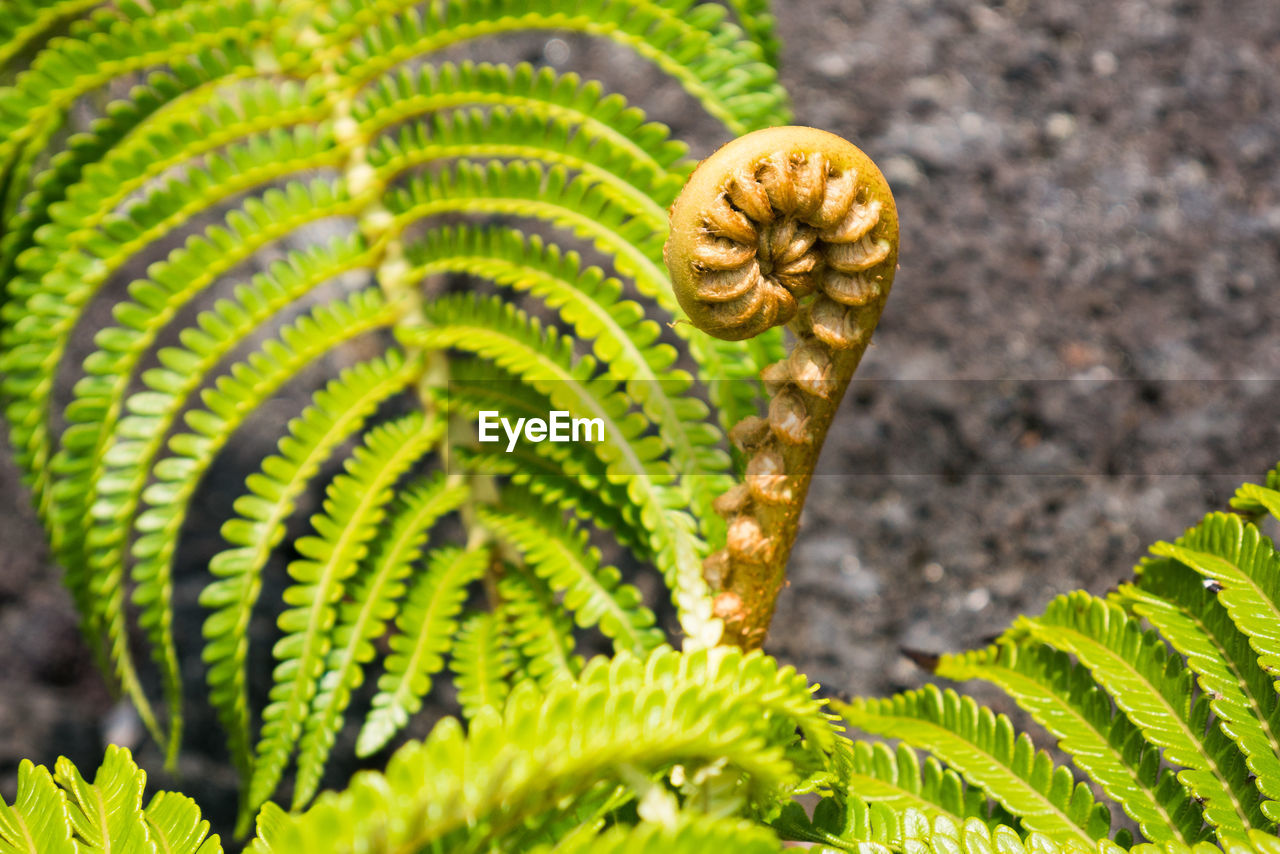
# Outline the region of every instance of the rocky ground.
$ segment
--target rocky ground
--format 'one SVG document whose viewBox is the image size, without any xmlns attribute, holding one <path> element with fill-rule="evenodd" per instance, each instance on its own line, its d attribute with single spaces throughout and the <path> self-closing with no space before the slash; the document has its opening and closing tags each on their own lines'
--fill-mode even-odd
<svg viewBox="0 0 1280 854">
<path fill-rule="evenodd" d="M 969 648 L 1062 591 L 1081 587 L 1100 593 L 1122 580 L 1150 542 L 1174 536 L 1280 458 L 1277 283 L 1280 279 L 1280 7 L 1271 0 L 1075 3 L 979 3 L 957 0 L 833 0 L 780 4 L 785 84 L 793 94 L 797 119 L 854 139 L 881 164 L 896 193 L 902 222 L 902 269 L 876 339 L 826 447 L 768 649 L 837 693 L 883 693 L 920 682 L 900 647 L 940 651 Z M 61 753 L 92 766 L 105 736 L 137 739 L 130 717 L 115 709 L 77 634 L 73 615 L 6 450 L 0 456 L 0 650 L 0 793 L 11 796 L 20 756 L 48 763 Z M 640 62 L 588 40 L 543 38 L 477 48 L 476 56 L 551 62 L 617 80 L 706 154 L 724 139 L 673 87 L 657 85 Z M 218 731 L 207 717 L 197 717 L 178 781 L 222 824 L 234 807 L 233 780 L 221 763 Z M 199 638 L 195 622 L 179 630 Z"/>
</svg>

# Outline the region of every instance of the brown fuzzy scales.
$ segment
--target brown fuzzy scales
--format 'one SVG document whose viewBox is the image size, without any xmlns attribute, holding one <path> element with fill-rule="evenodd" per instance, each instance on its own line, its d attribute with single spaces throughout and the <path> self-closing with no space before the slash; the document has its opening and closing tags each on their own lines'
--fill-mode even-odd
<svg viewBox="0 0 1280 854">
<path fill-rule="evenodd" d="M 730 431 L 730 440 L 749 457 L 744 481 L 716 501 L 716 511 L 729 522 L 726 547 L 707 558 L 703 570 L 715 595 L 714 614 L 725 621 L 725 641 L 751 649 L 762 645 L 783 582 L 801 511 L 826 432 L 875 327 L 891 287 L 897 262 L 898 226 L 893 198 L 883 176 L 866 155 L 839 137 L 813 128 L 791 127 L 756 131 L 723 147 L 700 165 L 671 209 L 671 234 L 664 251 L 677 297 L 693 324 L 717 337 L 740 341 L 785 323 L 795 339 L 789 357 L 760 372 L 771 398 L 767 418 L 747 417 Z"/>
</svg>

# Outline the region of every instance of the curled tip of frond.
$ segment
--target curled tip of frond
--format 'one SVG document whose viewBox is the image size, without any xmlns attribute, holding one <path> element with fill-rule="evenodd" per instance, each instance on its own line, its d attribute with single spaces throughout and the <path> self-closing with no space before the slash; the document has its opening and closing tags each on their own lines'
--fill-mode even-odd
<svg viewBox="0 0 1280 854">
<path fill-rule="evenodd" d="M 804 326 L 811 326 L 818 339 L 834 349 L 850 349 L 875 326 L 864 322 L 863 314 L 876 316 L 892 281 L 897 255 L 898 229 L 893 198 L 882 175 L 866 155 L 850 143 L 825 131 L 804 127 L 781 127 L 756 131 L 722 147 L 698 167 L 671 209 L 671 231 L 664 254 L 678 300 L 692 322 L 706 333 L 729 340 L 746 339 L 804 314 Z"/>
<path fill-rule="evenodd" d="M 726 640 L 750 648 L 763 642 L 823 438 L 882 311 L 896 270 L 898 237 L 896 210 L 887 182 L 869 158 L 849 142 L 824 131 L 803 127 L 778 127 L 754 132 L 722 147 L 697 168 L 670 210 L 671 231 L 663 253 L 678 301 L 695 326 L 713 336 L 736 341 L 787 323 L 796 340 L 788 357 L 764 368 L 760 375 L 771 398 L 766 417 L 749 416 L 730 430 L 730 439 L 747 458 L 744 482 L 722 495 L 712 508 L 727 521 L 725 547 L 704 561 L 704 576 L 715 594 L 713 614 L 724 622 Z"/>
</svg>

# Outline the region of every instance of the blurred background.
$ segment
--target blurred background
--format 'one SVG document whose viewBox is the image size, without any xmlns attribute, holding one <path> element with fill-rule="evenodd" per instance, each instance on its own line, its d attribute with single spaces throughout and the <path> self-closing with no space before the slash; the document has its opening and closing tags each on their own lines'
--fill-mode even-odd
<svg viewBox="0 0 1280 854">
<path fill-rule="evenodd" d="M 937 652 L 977 646 L 1021 612 L 1038 612 L 1054 594 L 1081 587 L 1100 594 L 1124 578 L 1152 541 L 1175 537 L 1207 511 L 1223 508 L 1241 479 L 1258 479 L 1280 456 L 1280 8 L 1275 0 L 979 3 L 960 0 L 809 0 L 777 4 L 785 84 L 792 94 L 797 122 L 832 130 L 858 143 L 881 165 L 897 196 L 902 226 L 902 266 L 879 330 L 827 444 L 767 649 L 837 694 L 892 692 L 923 679 L 901 648 Z M 12 797 L 20 757 L 48 763 L 62 753 L 93 768 L 104 738 L 141 739 L 136 722 L 114 705 L 77 634 L 75 617 L 5 446 L 0 446 L 0 650 L 0 794 Z M 549 65 L 605 80 L 706 155 L 727 140 L 721 128 L 636 55 L 589 38 L 544 34 L 478 42 L 447 57 Z M 180 780 L 152 779 L 184 788 L 217 820 L 234 812 L 234 776 L 223 764 L 213 715 L 196 708 Z M 141 758 L 153 770 L 161 764 L 144 743 Z"/>
</svg>

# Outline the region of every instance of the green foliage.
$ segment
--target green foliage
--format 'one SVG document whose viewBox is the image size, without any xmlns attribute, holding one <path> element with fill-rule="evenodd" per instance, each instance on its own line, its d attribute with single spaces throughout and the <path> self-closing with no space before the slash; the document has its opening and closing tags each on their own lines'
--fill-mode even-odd
<svg viewBox="0 0 1280 854">
<path fill-rule="evenodd" d="M 1096 781 L 1152 842 L 1190 844 L 1207 837 L 1227 846 L 1274 830 L 1280 811 L 1275 795 L 1280 756 L 1277 686 L 1271 655 L 1276 626 L 1264 618 L 1276 608 L 1280 558 L 1273 544 L 1248 519 L 1216 512 L 1173 543 L 1158 543 L 1137 569 L 1136 579 L 1103 600 L 1080 591 L 1054 600 L 1040 617 L 1021 617 L 994 645 L 982 651 L 941 658 L 936 672 L 954 679 L 984 678 L 1003 688 L 1054 736 L 1078 769 Z M 907 721 L 893 734 L 931 749 L 929 729 Z M 852 720 L 878 732 L 888 729 L 873 715 L 860 714 L 875 703 L 854 703 Z M 1280 497 L 1274 490 L 1256 485 L 1240 491 L 1264 504 Z"/>
<path fill-rule="evenodd" d="M 157 792 L 144 809 L 143 798 L 146 776 L 133 761 L 127 749 L 111 747 L 90 783 L 68 759 L 58 759 L 53 776 L 47 768 L 24 761 L 20 767 L 17 797 L 11 806 L 0 799 L 0 851 L 4 854 L 84 854 L 114 852 L 122 854 L 220 854 L 223 850 L 217 835 L 210 836 L 208 822 L 202 820 L 199 808 L 189 798 L 170 792 Z"/>
<path fill-rule="evenodd" d="M 287 818 L 273 806 L 262 812 L 255 852 L 353 851 L 364 840 L 378 839 L 378 850 L 447 851 L 532 850 L 541 840 L 569 838 L 559 850 L 653 850 L 657 837 L 670 839 L 674 828 L 645 827 L 629 834 L 620 825 L 595 841 L 599 829 L 637 814 L 689 825 L 688 850 L 696 840 L 738 840 L 750 850 L 777 850 L 775 838 L 762 826 L 697 817 L 713 801 L 719 809 L 764 818 L 776 813 L 784 799 L 809 787 L 840 745 L 832 721 L 801 676 L 759 653 L 748 654 L 723 648 L 684 655 L 663 647 L 643 659 L 623 652 L 611 660 L 593 659 L 578 678 L 558 677 L 544 691 L 528 681 L 516 686 L 501 712 L 490 704 L 473 717 L 467 732 L 452 718 L 439 723 L 426 741 L 401 748 L 383 773 L 361 773 L 342 794 L 325 794 L 301 817 Z"/>
<path fill-rule="evenodd" d="M 368 756 L 396 737 L 451 658 L 465 713 L 496 705 L 525 678 L 544 686 L 582 670 L 575 629 L 596 627 L 619 649 L 647 652 L 666 640 L 649 606 L 588 541 L 587 522 L 662 573 L 690 645 L 712 645 L 720 632 L 698 564 L 726 535 L 710 504 L 733 480 L 722 431 L 763 399 L 759 382 L 700 383 L 680 361 L 717 380 L 754 380 L 759 360 L 779 351 L 780 334 L 750 344 L 712 341 L 683 325 L 662 264 L 667 210 L 693 167 L 685 145 L 604 84 L 547 68 L 435 61 L 440 49 L 536 29 L 582 34 L 638 54 L 734 134 L 787 120 L 771 17 L 762 5 L 663 0 L 376 0 L 314 4 L 292 0 L 163 0 L 107 4 L 18 0 L 0 12 L 0 397 L 12 442 L 95 653 L 173 762 L 182 743 L 182 651 L 175 631 L 174 576 L 191 571 L 178 547 L 206 486 L 290 395 L 310 398 L 279 432 L 278 449 L 256 465 L 222 524 L 226 548 L 209 562 L 201 602 L 208 692 L 244 783 L 242 827 L 296 765 L 293 805 L 310 801 L 347 719 L 362 723 L 357 753 Z M 607 418 L 606 443 L 528 446 L 515 456 L 473 441 L 477 409 L 491 407 L 495 378 L 529 389 L 509 405 L 543 418 L 554 407 Z M 279 614 L 270 699 L 259 713 L 249 700 L 250 623 L 264 608 Z M 283 596 L 266 602 L 274 556 L 288 560 Z M 324 496 L 305 533 L 289 539 L 312 495 Z M 366 679 L 378 681 L 370 709 L 354 708 Z M 158 672 L 162 698 L 142 688 Z"/>
<path fill-rule="evenodd" d="M 850 741 L 806 678 L 762 655 L 722 647 L 700 561 L 727 538 L 711 504 L 734 480 L 722 432 L 760 404 L 758 372 L 781 354 L 778 332 L 744 342 L 715 341 L 672 319 L 680 316 L 662 261 L 667 209 L 693 167 L 684 145 L 603 84 L 544 68 L 432 61 L 432 53 L 475 39 L 543 28 L 589 35 L 640 54 L 733 134 L 787 121 L 772 16 L 763 0 L 460 0 L 309 3 L 298 0 L 155 0 L 149 4 L 15 1 L 0 14 L 0 392 L 13 445 L 95 652 L 173 761 L 182 742 L 181 671 L 173 601 L 180 540 L 206 482 L 293 389 L 308 398 L 239 489 L 200 597 L 208 693 L 243 781 L 242 830 L 258 815 L 254 851 L 778 852 L 788 840 L 853 852 L 1280 851 L 1280 555 L 1257 525 L 1280 512 L 1280 466 L 1174 543 L 1157 543 L 1132 580 L 1104 599 L 1077 591 L 1018 621 L 988 648 L 934 661 L 939 676 L 998 684 L 1054 738 L 1072 766 L 1058 764 L 1007 718 L 948 688 L 833 704 L 853 728 L 899 742 Z M 190 800 L 161 792 L 142 808 L 145 777 L 124 750 L 112 748 L 91 784 L 63 759 L 54 773 L 24 763 L 14 806 L 0 804 L 0 852 L 220 852 Z M 397 738 L 447 668 L 462 710 L 339 793 L 316 794 L 343 725 L 358 722 L 357 755 L 370 756 Z M 533 418 L 558 408 L 605 422 L 605 442 L 497 448 L 472 441 L 476 415 L 487 409 Z M 676 607 L 686 651 L 674 652 L 650 607 L 600 548 L 610 538 L 662 576 Z M 249 698 L 250 622 L 267 605 L 279 614 L 270 695 L 257 720 Z M 616 652 L 584 663 L 578 644 L 589 630 Z M 275 556 L 283 558 L 281 599 L 262 604 Z M 270 803 L 294 765 L 292 815 Z M 148 666 L 158 673 L 164 707 L 142 690 Z M 1112 808 L 1120 809 L 1149 843 L 1133 844 Z M 369 679 L 370 708 L 352 710 Z"/>
</svg>

